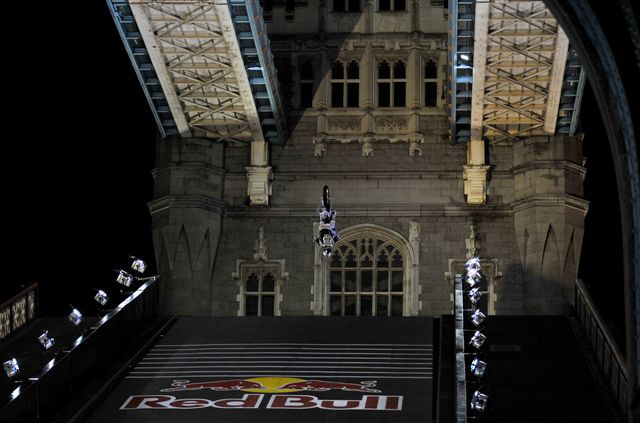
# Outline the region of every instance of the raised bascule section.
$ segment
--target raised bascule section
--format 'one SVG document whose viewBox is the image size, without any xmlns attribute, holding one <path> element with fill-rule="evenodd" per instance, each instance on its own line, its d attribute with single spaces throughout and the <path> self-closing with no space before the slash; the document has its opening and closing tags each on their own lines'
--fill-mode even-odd
<svg viewBox="0 0 640 423">
<path fill-rule="evenodd" d="M 268 165 L 268 143 L 284 144 L 286 128 L 275 69 L 260 6 L 257 0 L 207 1 L 177 1 L 109 0 L 108 5 L 157 122 L 160 133 L 164 136 L 177 134 L 182 138 L 203 138 L 229 142 L 251 144 L 251 166 L 246 169 L 249 178 L 248 193 L 253 204 L 267 204 L 270 192 L 271 169 Z"/>
<path fill-rule="evenodd" d="M 465 192 L 468 204 L 484 204 L 486 200 L 487 176 L 488 166 L 485 159 L 485 142 L 492 144 L 519 142 L 531 137 L 559 134 L 575 135 L 580 102 L 585 81 L 585 76 L 565 33 L 542 1 L 477 1 L 462 0 L 450 2 L 449 36 L 450 104 L 450 138 L 453 143 L 468 142 L 468 157 L 464 172 Z"/>
</svg>

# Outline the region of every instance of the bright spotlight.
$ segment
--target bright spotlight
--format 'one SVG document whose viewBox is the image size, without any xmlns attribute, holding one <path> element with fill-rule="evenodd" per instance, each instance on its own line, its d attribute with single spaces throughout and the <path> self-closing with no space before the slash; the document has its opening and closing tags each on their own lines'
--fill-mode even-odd
<svg viewBox="0 0 640 423">
<path fill-rule="evenodd" d="M 128 273 L 122 270 L 120 270 L 116 279 L 116 282 L 126 287 L 130 287 L 130 286 L 133 281 L 133 276 L 132 276 Z"/>
<path fill-rule="evenodd" d="M 76 326 L 77 326 L 81 323 L 83 319 L 83 315 L 82 314 L 78 309 L 74 308 L 73 308 L 71 312 L 68 316 L 68 319 Z"/>
<path fill-rule="evenodd" d="M 472 361 L 470 365 L 470 369 L 471 373 L 478 377 L 482 376 L 486 370 L 487 366 L 486 362 L 479 360 L 476 356 Z"/>
<path fill-rule="evenodd" d="M 144 273 L 147 267 L 147 264 L 142 260 L 132 256 L 130 256 L 133 260 L 132 264 L 131 265 L 131 269 L 132 269 L 140 273 Z"/>
<path fill-rule="evenodd" d="M 8 360 L 3 363 L 4 372 L 8 378 L 11 378 L 17 375 L 20 371 L 19 366 L 16 359 L 12 358 L 13 359 Z"/>
<path fill-rule="evenodd" d="M 462 59 L 467 61 L 471 58 L 469 56 L 465 54 L 461 54 L 460 57 Z"/>
<path fill-rule="evenodd" d="M 475 287 L 470 290 L 468 294 L 470 302 L 475 305 L 479 302 L 482 297 L 482 293 L 480 291 L 480 287 Z"/>
<path fill-rule="evenodd" d="M 480 349 L 487 339 L 488 338 L 479 331 L 476 331 L 473 336 L 472 336 L 470 341 L 469 344 L 473 346 L 477 349 Z"/>
<path fill-rule="evenodd" d="M 48 332 L 48 330 L 45 330 L 39 337 L 38 335 L 38 340 L 42 347 L 46 350 L 50 349 L 55 343 L 55 339 L 51 337 L 49 337 Z"/>
<path fill-rule="evenodd" d="M 481 325 L 484 320 L 486 319 L 486 315 L 481 312 L 480 310 L 476 310 L 472 315 L 471 317 L 471 321 L 473 325 L 477 327 Z"/>
<path fill-rule="evenodd" d="M 465 267 L 467 270 L 472 269 L 479 270 L 481 269 L 480 260 L 478 257 L 475 257 L 470 259 L 465 263 Z"/>
<path fill-rule="evenodd" d="M 102 306 L 104 306 L 108 301 L 108 295 L 102 290 L 98 290 L 98 291 L 94 297 L 94 300 L 100 304 Z"/>
<path fill-rule="evenodd" d="M 485 410 L 488 400 L 488 395 L 483 394 L 479 391 L 475 391 L 473 394 L 471 401 L 471 409 L 479 412 L 483 412 Z"/>
</svg>

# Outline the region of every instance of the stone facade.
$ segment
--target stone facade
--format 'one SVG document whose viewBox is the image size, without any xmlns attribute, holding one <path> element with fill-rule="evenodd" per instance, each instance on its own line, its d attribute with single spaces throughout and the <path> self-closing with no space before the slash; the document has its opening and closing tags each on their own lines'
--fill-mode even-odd
<svg viewBox="0 0 640 423">
<path fill-rule="evenodd" d="M 436 60 L 438 94 L 446 87 L 446 11 L 441 7 L 430 7 L 429 2 L 407 1 L 407 12 L 375 12 L 375 2 L 364 1 L 362 13 L 330 13 L 330 1 L 310 1 L 285 23 L 286 11 L 273 8 L 269 30 L 283 95 L 287 107 L 289 137 L 285 146 L 271 145 L 269 153 L 273 179 L 268 206 L 249 205 L 246 168 L 251 162 L 250 147 L 195 139 L 158 141 L 155 201 L 151 203 L 157 260 L 162 276 L 163 308 L 167 313 L 201 315 L 238 315 L 241 308 L 237 262 L 251 262 L 260 227 L 268 244 L 269 259 L 283 264 L 288 277 L 279 281 L 279 315 L 310 315 L 318 312 L 318 272 L 326 272 L 312 239 L 323 185 L 330 185 L 339 231 L 366 226 L 401 236 L 414 257 L 404 281 L 416 278 L 415 289 L 405 282 L 405 300 L 417 305 L 404 307 L 405 315 L 440 315 L 452 311 L 450 274 L 466 259 L 470 225 L 475 227 L 475 246 L 495 276 L 491 282 L 492 309 L 497 314 L 562 313 L 571 297 L 568 288 L 577 271 L 586 203 L 582 198 L 582 161 L 580 141 L 561 137 L 541 137 L 518 143 L 487 146 L 489 174 L 486 205 L 468 205 L 464 194 L 463 167 L 467 162 L 467 146 L 449 144 L 446 97 L 439 94 L 436 106 L 425 106 L 422 69 L 426 60 Z M 407 64 L 407 93 L 405 107 L 378 108 L 376 96 L 376 68 L 380 58 L 398 58 Z M 331 108 L 331 62 L 355 59 L 360 65 L 358 107 Z M 305 59 L 315 66 L 312 107 L 300 108 L 301 94 L 299 69 Z"/>
</svg>

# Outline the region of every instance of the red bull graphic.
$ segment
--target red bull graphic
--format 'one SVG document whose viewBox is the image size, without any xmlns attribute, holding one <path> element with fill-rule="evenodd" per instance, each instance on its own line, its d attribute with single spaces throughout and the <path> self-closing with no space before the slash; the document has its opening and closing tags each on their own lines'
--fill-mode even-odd
<svg viewBox="0 0 640 423">
<path fill-rule="evenodd" d="M 296 378 L 282 377 L 257 377 L 259 378 L 225 380 L 198 382 L 191 382 L 187 380 L 174 380 L 171 388 L 162 389 L 161 392 L 189 391 L 194 390 L 209 389 L 215 391 L 226 391 L 239 390 L 248 392 L 263 393 L 279 393 L 305 391 L 316 392 L 322 392 L 332 390 L 338 390 L 354 392 L 375 393 L 380 393 L 381 391 L 374 388 L 378 381 L 363 381 L 359 383 L 341 382 L 321 380 L 308 380 Z"/>
<path fill-rule="evenodd" d="M 316 408 L 328 410 L 372 410 L 398 411 L 402 409 L 403 396 L 377 396 L 365 395 L 360 399 L 320 399 L 316 396 L 306 395 L 273 395 L 264 408 L 269 409 L 312 409 Z M 196 398 L 180 399 L 167 395 L 142 395 L 130 396 L 120 408 L 122 410 L 140 410 L 195 409 L 209 408 L 228 409 L 259 409 L 263 401 L 264 395 L 260 394 L 246 394 L 239 398 L 230 398 L 214 400 Z"/>
<path fill-rule="evenodd" d="M 169 395 L 138 395 L 130 396 L 121 407 L 122 410 L 219 408 L 224 409 L 256 409 L 266 402 L 265 409 L 299 409 L 354 410 L 376 410 L 397 411 L 402 409 L 403 396 L 373 395 L 364 395 L 358 399 L 325 399 L 310 395 L 281 395 L 287 393 L 304 391 L 315 392 L 324 392 L 332 390 L 367 393 L 381 393 L 376 387 L 377 381 L 373 380 L 356 383 L 352 382 L 332 381 L 275 376 L 244 379 L 237 379 L 194 382 L 187 380 L 174 380 L 171 387 L 163 389 L 160 392 L 173 392 L 202 390 L 219 391 L 240 391 L 249 392 L 238 398 L 211 399 L 191 398 L 179 398 Z M 268 401 L 263 401 L 266 394 L 273 394 Z"/>
</svg>

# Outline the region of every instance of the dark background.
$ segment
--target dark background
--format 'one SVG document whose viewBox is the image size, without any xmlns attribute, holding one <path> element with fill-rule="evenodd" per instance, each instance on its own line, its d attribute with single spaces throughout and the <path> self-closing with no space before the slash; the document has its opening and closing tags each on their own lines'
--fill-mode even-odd
<svg viewBox="0 0 640 423">
<path fill-rule="evenodd" d="M 116 295 L 113 269 L 130 265 L 128 255 L 136 255 L 149 261 L 154 271 L 150 218 L 146 203 L 151 200 L 156 128 L 153 117 L 104 1 L 90 1 L 81 5 L 39 4 L 35 15 L 25 6 L 7 5 L 7 16 L 21 16 L 29 13 L 29 24 L 23 24 L 23 33 L 14 33 L 13 42 L 6 44 L 4 61 L 8 70 L 3 89 L 5 128 L 2 146 L 5 224 L 0 303 L 31 281 L 39 281 L 41 314 L 68 314 L 70 303 L 83 308 L 86 315 L 94 312 L 93 289 L 98 287 Z M 604 129 L 591 90 L 587 86 L 581 112 L 581 130 L 585 133 L 584 154 L 587 158 L 585 196 L 591 203 L 585 222 L 585 234 L 579 275 L 589 287 L 595 300 L 619 340 L 623 338 L 624 312 L 619 209 L 613 167 Z"/>
</svg>

